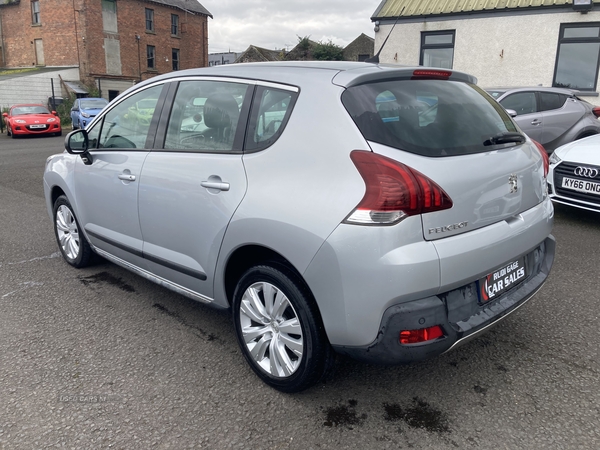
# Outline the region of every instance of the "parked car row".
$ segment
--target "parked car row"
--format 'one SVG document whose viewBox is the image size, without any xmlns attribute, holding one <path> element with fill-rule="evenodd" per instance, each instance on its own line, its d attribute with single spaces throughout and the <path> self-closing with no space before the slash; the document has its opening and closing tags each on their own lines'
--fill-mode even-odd
<svg viewBox="0 0 600 450">
<path fill-rule="evenodd" d="M 59 248 L 65 260 L 76 269 L 88 265 L 94 252 L 152 281 L 201 302 L 230 310 L 241 352 L 257 376 L 272 387 L 287 392 L 296 392 L 317 383 L 330 369 L 336 351 L 367 362 L 397 364 L 434 357 L 476 337 L 529 301 L 546 281 L 554 260 L 553 207 L 547 190 L 548 156 L 542 145 L 530 139 L 500 105 L 475 84 L 474 77 L 457 71 L 343 62 L 287 62 L 220 66 L 165 74 L 137 84 L 105 107 L 84 129 L 74 131 L 66 138 L 66 152 L 48 158 L 44 175 L 45 198 Z"/>
<path fill-rule="evenodd" d="M 52 110 L 41 104 L 18 104 L 12 106 L 7 113 L 2 113 L 8 136 L 15 138 L 20 136 L 35 135 L 51 135 L 58 136 L 62 134 L 62 129 L 60 119 L 56 111 Z M 73 129 L 84 128 L 108 103 L 107 99 L 99 98 L 76 98 L 70 112 Z"/>
<path fill-rule="evenodd" d="M 600 107 L 594 106 L 577 96 L 577 92 L 567 89 L 538 87 L 534 88 L 491 89 L 487 90 L 511 115 L 520 127 L 529 137 L 538 141 L 551 153 L 548 186 L 550 198 L 555 202 L 583 209 L 600 212 L 600 120 Z"/>
<path fill-rule="evenodd" d="M 136 85 L 110 103 L 102 99 L 76 99 L 71 112 L 74 131 L 65 140 L 66 153 L 49 157 L 44 176 L 45 197 L 58 245 L 65 260 L 77 269 L 91 263 L 93 252 L 159 284 L 203 303 L 231 310 L 240 349 L 252 369 L 268 385 L 285 392 L 297 392 L 318 382 L 330 370 L 335 352 L 373 363 L 400 364 L 437 356 L 474 338 L 527 302 L 544 285 L 554 261 L 554 246 L 552 201 L 600 212 L 600 110 L 565 88 L 480 89 L 469 74 L 444 69 L 381 66 L 365 63 L 320 63 L 253 64 L 192 70 L 159 76 Z M 42 105 L 15 105 L 4 117 L 11 134 L 60 131 L 60 120 Z"/>
</svg>

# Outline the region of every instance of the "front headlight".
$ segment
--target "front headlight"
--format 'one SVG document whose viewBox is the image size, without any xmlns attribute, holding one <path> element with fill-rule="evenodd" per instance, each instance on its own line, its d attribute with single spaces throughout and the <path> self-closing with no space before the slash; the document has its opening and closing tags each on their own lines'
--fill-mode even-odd
<svg viewBox="0 0 600 450">
<path fill-rule="evenodd" d="M 21 119 L 15 119 L 15 122 L 18 123 L 22 124 L 26 123 L 26 121 Z"/>
<path fill-rule="evenodd" d="M 550 155 L 549 162 L 551 165 L 555 165 L 561 162 L 561 159 L 557 156 L 556 152 L 554 152 Z"/>
<path fill-rule="evenodd" d="M 91 115 L 85 112 L 83 112 L 81 113 L 82 117 L 89 118 L 90 116 Z"/>
<path fill-rule="evenodd" d="M 57 120 L 54 118 L 48 118 L 47 121 L 49 123 L 54 122 Z"/>
</svg>

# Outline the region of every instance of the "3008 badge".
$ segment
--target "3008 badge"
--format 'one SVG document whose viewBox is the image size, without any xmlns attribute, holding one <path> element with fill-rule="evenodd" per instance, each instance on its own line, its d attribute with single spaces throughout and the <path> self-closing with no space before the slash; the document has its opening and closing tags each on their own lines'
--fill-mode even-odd
<svg viewBox="0 0 600 450">
<path fill-rule="evenodd" d="M 485 303 L 500 296 L 504 292 L 522 281 L 526 278 L 526 273 L 524 259 L 524 257 L 510 263 L 489 274 L 480 280 L 480 302 Z"/>
</svg>

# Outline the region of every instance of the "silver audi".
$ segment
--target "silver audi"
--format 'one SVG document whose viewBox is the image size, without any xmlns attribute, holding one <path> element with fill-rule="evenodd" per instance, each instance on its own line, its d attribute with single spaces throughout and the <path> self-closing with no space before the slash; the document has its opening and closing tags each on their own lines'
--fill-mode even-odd
<svg viewBox="0 0 600 450">
<path fill-rule="evenodd" d="M 48 158 L 44 176 L 45 197 L 60 251 L 67 262 L 78 269 L 91 263 L 95 253 L 148 279 L 202 303 L 230 310 L 241 351 L 255 373 L 268 385 L 285 392 L 297 392 L 319 382 L 331 367 L 337 352 L 368 362 L 391 364 L 408 363 L 439 355 L 474 337 L 525 304 L 545 283 L 554 260 L 553 209 L 547 190 L 548 160 L 544 147 L 528 138 L 503 108 L 477 86 L 474 77 L 457 71 L 341 62 L 242 64 L 170 73 L 136 85 L 113 101 L 83 130 L 72 131 L 65 139 L 66 152 Z"/>
</svg>

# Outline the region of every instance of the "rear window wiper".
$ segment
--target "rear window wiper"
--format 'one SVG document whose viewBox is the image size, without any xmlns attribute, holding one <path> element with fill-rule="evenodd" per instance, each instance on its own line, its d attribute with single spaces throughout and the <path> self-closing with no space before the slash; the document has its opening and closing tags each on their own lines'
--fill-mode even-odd
<svg viewBox="0 0 600 450">
<path fill-rule="evenodd" d="M 524 143 L 526 139 L 524 135 L 520 133 L 516 132 L 502 132 L 491 137 L 483 142 L 483 146 L 495 145 L 509 143 Z"/>
</svg>

